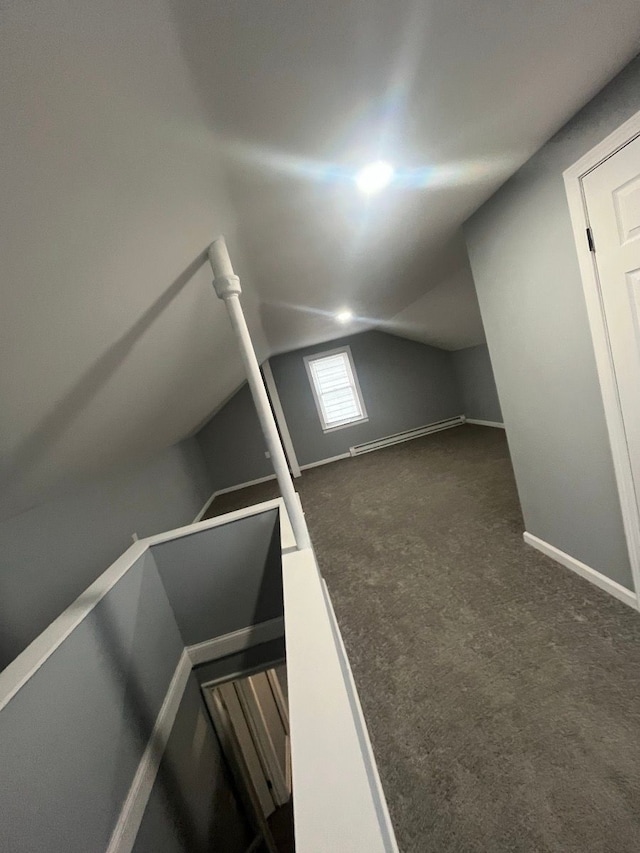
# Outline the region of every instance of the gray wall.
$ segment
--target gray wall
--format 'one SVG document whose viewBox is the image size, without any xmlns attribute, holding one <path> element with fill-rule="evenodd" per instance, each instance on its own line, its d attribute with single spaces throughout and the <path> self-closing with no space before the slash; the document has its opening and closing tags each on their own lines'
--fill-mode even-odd
<svg viewBox="0 0 640 853">
<path fill-rule="evenodd" d="M 486 345 L 450 352 L 379 331 L 370 331 L 284 354 L 271 358 L 272 370 L 299 463 L 305 465 L 345 453 L 353 445 L 464 413 L 473 418 L 496 421 L 502 420 L 490 359 Z M 265 445 L 249 389 L 245 384 L 202 429 L 196 437 L 207 463 L 216 490 L 273 475 L 271 461 L 265 457 Z M 350 345 L 369 418 L 369 422 L 325 434 L 322 430 L 304 364 L 304 355 L 335 348 L 346 344 Z"/>
<path fill-rule="evenodd" d="M 562 176 L 562 172 L 640 108 L 640 57 L 631 64 L 552 139 L 469 220 L 465 230 L 470 259 L 497 384 L 527 530 L 631 589 L 632 583 L 611 456 L 581 282 Z"/>
<path fill-rule="evenodd" d="M 230 630 L 252 624 L 252 618 L 282 616 L 282 594 L 277 511 L 174 540 L 177 550 L 145 551 L 5 705 L 0 714 L 0 851 L 66 853 L 105 850 L 110 839 L 187 641 L 214 638 Z M 191 853 L 213 849 L 246 850 L 250 835 L 238 808 L 212 727 L 202 705 L 196 677 L 191 674 L 141 828 L 135 850 L 179 850 Z M 2 695 L 14 682 L 10 672 L 6 672 Z M 204 613 L 208 604 L 206 635 L 202 635 Z M 212 553 L 224 563 L 210 563 Z M 188 613 L 183 605 L 198 601 Z M 187 586 L 187 598 L 178 590 Z"/>
<path fill-rule="evenodd" d="M 209 662 L 194 668 L 194 674 L 201 685 L 214 681 L 228 680 L 238 677 L 238 673 L 243 673 L 271 668 L 283 664 L 286 658 L 285 636 L 277 638 Z"/>
<path fill-rule="evenodd" d="M 449 352 L 379 331 L 371 331 L 279 355 L 269 360 L 299 463 L 305 465 L 347 452 L 353 445 L 463 413 L 463 405 Z M 198 434 L 197 438 L 217 490 L 274 474 L 271 462 L 265 456 L 265 444 L 248 386 L 244 385 Z M 369 422 L 324 434 L 321 427 L 303 360 L 305 355 L 346 345 L 350 345 L 369 418 Z"/>
<path fill-rule="evenodd" d="M 141 537 L 191 523 L 213 490 L 197 443 L 190 439 L 168 449 L 137 470 L 91 483 L 81 490 L 68 495 L 61 495 L 29 511 L 0 523 L 0 669 L 4 667 L 40 633 L 130 545 L 133 531 Z"/>
<path fill-rule="evenodd" d="M 0 787 L 0 850 L 18 853 L 68 853 L 105 850 L 184 647 L 151 553 L 144 554 L 7 704 L 0 714 L 0 761 L 3 783 Z"/>
<path fill-rule="evenodd" d="M 502 414 L 490 357 L 487 345 L 482 344 L 452 352 L 452 357 L 456 378 L 459 386 L 463 401 L 465 415 L 469 418 L 502 423 Z"/>
<path fill-rule="evenodd" d="M 461 414 L 463 410 L 450 356 L 446 351 L 378 331 L 370 331 L 273 357 L 270 362 L 299 463 L 303 465 L 348 452 L 350 446 Z M 303 360 L 304 356 L 342 346 L 350 346 L 369 418 L 368 422 L 327 433 L 323 433 Z"/>
<path fill-rule="evenodd" d="M 258 623 L 283 617 L 282 569 L 278 510 L 272 510 L 154 546 L 153 555 L 186 646 L 196 644 L 222 634 L 231 633 Z"/>
<path fill-rule="evenodd" d="M 237 392 L 198 433 L 196 437 L 203 454 L 216 489 L 220 489 L 246 482 L 273 474 L 271 462 L 265 455 L 266 447 L 251 394 L 248 385 L 244 384 Z"/>
<path fill-rule="evenodd" d="M 133 849 L 137 853 L 209 853 L 215 849 L 226 853 L 245 853 L 254 835 L 236 799 L 228 770 L 212 727 L 194 674 L 191 674 Z"/>
</svg>

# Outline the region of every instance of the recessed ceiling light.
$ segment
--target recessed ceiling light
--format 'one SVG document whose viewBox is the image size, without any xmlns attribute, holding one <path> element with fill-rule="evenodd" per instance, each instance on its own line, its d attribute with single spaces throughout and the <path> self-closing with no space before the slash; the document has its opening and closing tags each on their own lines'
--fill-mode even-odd
<svg viewBox="0 0 640 853">
<path fill-rule="evenodd" d="M 377 161 L 363 167 L 355 176 L 355 182 L 359 190 L 363 193 L 369 195 L 376 193 L 388 186 L 394 177 L 395 171 L 392 165 L 384 161 Z"/>
<path fill-rule="evenodd" d="M 336 313 L 336 319 L 339 323 L 346 324 L 353 319 L 353 312 L 350 310 L 344 310 Z"/>
</svg>

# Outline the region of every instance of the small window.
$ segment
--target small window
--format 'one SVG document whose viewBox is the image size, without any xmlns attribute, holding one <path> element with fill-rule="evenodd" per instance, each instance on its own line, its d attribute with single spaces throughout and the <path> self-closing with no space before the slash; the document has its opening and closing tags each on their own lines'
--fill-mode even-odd
<svg viewBox="0 0 640 853">
<path fill-rule="evenodd" d="M 367 420 L 367 416 L 349 347 L 345 347 L 311 356 L 304 357 L 305 363 L 321 423 L 324 431 L 336 429 Z"/>
</svg>

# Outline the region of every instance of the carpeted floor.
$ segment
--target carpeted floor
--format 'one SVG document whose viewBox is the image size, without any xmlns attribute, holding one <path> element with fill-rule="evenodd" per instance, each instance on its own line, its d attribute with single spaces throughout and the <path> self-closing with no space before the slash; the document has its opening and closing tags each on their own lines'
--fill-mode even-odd
<svg viewBox="0 0 640 853">
<path fill-rule="evenodd" d="M 528 547 L 522 541 L 523 526 L 504 434 L 499 430 L 468 425 L 368 455 L 309 470 L 297 481 L 319 562 L 328 584 L 359 690 L 400 848 L 403 853 L 537 852 L 574 853 L 637 853 L 640 849 L 640 615 Z M 218 498 L 212 509 L 215 514 L 276 495 L 274 482 Z"/>
</svg>

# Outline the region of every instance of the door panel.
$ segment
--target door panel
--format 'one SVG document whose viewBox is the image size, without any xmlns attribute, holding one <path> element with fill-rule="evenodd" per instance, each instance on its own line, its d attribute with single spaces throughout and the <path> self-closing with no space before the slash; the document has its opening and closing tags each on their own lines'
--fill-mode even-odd
<svg viewBox="0 0 640 853">
<path fill-rule="evenodd" d="M 583 178 L 583 191 L 595 248 L 594 257 L 614 368 L 629 457 L 635 486 L 636 503 L 640 494 L 640 136 L 629 143 Z"/>
<path fill-rule="evenodd" d="M 640 178 L 636 176 L 613 192 L 614 206 L 618 224 L 619 236 L 621 245 L 640 236 Z"/>
</svg>

